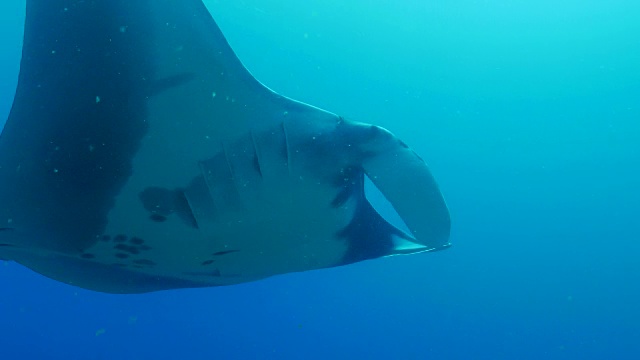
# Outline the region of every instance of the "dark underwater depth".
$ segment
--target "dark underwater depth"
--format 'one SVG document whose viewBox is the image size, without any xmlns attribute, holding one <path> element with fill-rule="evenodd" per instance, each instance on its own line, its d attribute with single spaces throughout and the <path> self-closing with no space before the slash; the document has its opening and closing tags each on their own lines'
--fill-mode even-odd
<svg viewBox="0 0 640 360">
<path fill-rule="evenodd" d="M 256 78 L 277 92 L 356 120 L 383 126 L 404 140 L 428 163 L 446 199 L 452 218 L 451 248 L 445 251 L 386 258 L 330 269 L 282 275 L 255 282 L 225 287 L 166 291 L 137 295 L 111 295 L 84 290 L 51 280 L 12 262 L 0 262 L 0 357 L 6 359 L 640 359 L 640 20 L 640 2 L 628 0 L 543 1 L 325 0 L 208 0 L 204 1 L 240 59 Z M 0 1 L 0 124 L 8 117 L 16 87 L 22 41 L 25 0 Z"/>
</svg>

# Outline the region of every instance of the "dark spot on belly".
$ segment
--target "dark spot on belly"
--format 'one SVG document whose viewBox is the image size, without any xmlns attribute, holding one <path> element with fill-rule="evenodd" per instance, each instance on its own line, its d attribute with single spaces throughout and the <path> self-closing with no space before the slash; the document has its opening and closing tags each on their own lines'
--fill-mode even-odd
<svg viewBox="0 0 640 360">
<path fill-rule="evenodd" d="M 122 259 L 128 258 L 129 256 L 128 254 L 122 253 L 117 253 L 116 252 L 115 257 Z"/>
<path fill-rule="evenodd" d="M 215 256 L 223 255 L 236 252 L 239 252 L 239 250 L 226 250 L 224 251 L 219 251 L 212 254 Z"/>
<path fill-rule="evenodd" d="M 95 255 L 88 253 L 84 253 L 80 255 L 81 258 L 86 259 L 94 259 L 95 257 Z"/>
<path fill-rule="evenodd" d="M 0 244 L 0 247 L 14 247 L 14 245 L 8 244 Z"/>
<path fill-rule="evenodd" d="M 203 262 L 202 263 L 203 266 L 212 264 L 215 261 L 213 260 L 207 260 Z"/>
<path fill-rule="evenodd" d="M 113 240 L 115 241 L 113 242 L 121 243 L 126 241 L 127 239 L 128 238 L 124 235 L 118 234 L 120 235 L 116 235 Z"/>
<path fill-rule="evenodd" d="M 190 205 L 184 194 L 184 190 L 179 188 L 173 190 L 157 187 L 149 187 L 139 193 L 139 197 L 145 209 L 150 213 L 149 217 L 152 221 L 160 223 L 164 222 L 172 215 L 176 215 L 187 225 L 194 228 L 198 228 L 195 217 L 192 212 Z"/>
<path fill-rule="evenodd" d="M 144 243 L 144 240 L 140 239 L 142 238 L 135 237 L 133 237 L 128 241 L 133 244 L 140 245 Z"/>
<path fill-rule="evenodd" d="M 152 214 L 151 216 L 150 214 L 150 219 L 155 222 L 161 223 L 166 221 L 167 219 L 167 217 L 162 215 L 156 214 Z"/>
<path fill-rule="evenodd" d="M 131 254 L 139 254 L 140 251 L 139 251 L 137 247 L 125 244 L 118 244 L 113 248 L 115 249 L 127 252 Z"/>
</svg>

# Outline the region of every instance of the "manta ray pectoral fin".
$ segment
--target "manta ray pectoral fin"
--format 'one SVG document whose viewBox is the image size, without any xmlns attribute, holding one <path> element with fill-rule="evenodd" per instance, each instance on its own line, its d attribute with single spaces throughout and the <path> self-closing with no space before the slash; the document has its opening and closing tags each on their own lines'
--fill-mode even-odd
<svg viewBox="0 0 640 360">
<path fill-rule="evenodd" d="M 257 81 L 236 57 L 202 0 L 27 0 L 22 59 L 15 99 L 0 140 L 0 258 L 13 260 L 46 276 L 84 288 L 115 293 L 132 293 L 184 287 L 215 286 L 254 280 L 282 273 L 330 267 L 388 255 L 446 248 L 450 223 L 447 208 L 425 162 L 394 136 L 379 127 L 346 121 L 334 114 L 278 95 Z M 402 227 L 385 218 L 363 187 L 366 176 L 399 216 Z"/>
</svg>

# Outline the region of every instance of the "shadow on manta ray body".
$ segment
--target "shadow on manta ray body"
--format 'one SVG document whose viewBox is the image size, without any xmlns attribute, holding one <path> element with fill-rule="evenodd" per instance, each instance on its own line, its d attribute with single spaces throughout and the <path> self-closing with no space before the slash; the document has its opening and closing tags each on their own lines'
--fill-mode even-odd
<svg viewBox="0 0 640 360">
<path fill-rule="evenodd" d="M 115 293 L 136 293 L 176 288 L 230 285 L 284 273 L 331 267 L 386 256 L 437 250 L 449 247 L 450 218 L 445 202 L 424 161 L 391 133 L 376 126 L 348 121 L 334 114 L 278 95 L 254 79 L 234 54 L 201 0 L 28 0 L 21 68 L 13 106 L 0 140 L 0 259 L 12 260 L 56 280 L 92 290 Z"/>
</svg>

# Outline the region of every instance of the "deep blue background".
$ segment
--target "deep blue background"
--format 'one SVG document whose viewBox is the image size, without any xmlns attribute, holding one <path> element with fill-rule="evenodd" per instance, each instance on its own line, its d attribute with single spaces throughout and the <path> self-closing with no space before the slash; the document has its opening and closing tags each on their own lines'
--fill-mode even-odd
<svg viewBox="0 0 640 360">
<path fill-rule="evenodd" d="M 640 99 L 640 2 L 629 0 L 506 1 L 364 0 L 211 0 L 205 1 L 241 59 L 258 79 L 279 92 L 357 120 L 383 125 L 397 134 L 428 161 L 448 201 L 453 219 L 452 248 L 443 252 L 377 260 L 341 268 L 287 275 L 233 287 L 172 291 L 140 295 L 104 295 L 57 283 L 12 263 L 0 264 L 0 354 L 3 358 L 82 359 L 216 358 L 221 359 L 350 359 L 355 358 L 436 359 L 640 359 Z M 24 0 L 0 2 L 0 118 L 7 118 L 18 72 Z"/>
</svg>

